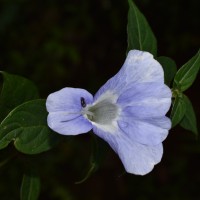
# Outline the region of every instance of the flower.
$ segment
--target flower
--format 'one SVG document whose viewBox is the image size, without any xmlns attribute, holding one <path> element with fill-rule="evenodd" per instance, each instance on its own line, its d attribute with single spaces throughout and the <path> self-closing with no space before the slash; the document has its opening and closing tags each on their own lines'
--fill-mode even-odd
<svg viewBox="0 0 200 200">
<path fill-rule="evenodd" d="M 76 135 L 90 131 L 92 128 L 94 133 L 106 141 L 119 156 L 127 172 L 140 175 L 144 175 L 148 173 L 153 169 L 154 165 L 160 162 L 163 154 L 163 147 L 162 142 L 166 138 L 171 127 L 171 120 L 165 116 L 171 105 L 171 90 L 164 83 L 164 75 L 162 67 L 153 57 L 150 53 L 137 50 L 130 50 L 124 64 L 118 73 L 106 82 L 93 97 L 90 93 L 83 89 L 73 88 L 66 87 L 49 95 L 46 102 L 47 111 L 49 112 L 47 121 L 49 127 L 58 133 L 65 135 Z"/>
</svg>

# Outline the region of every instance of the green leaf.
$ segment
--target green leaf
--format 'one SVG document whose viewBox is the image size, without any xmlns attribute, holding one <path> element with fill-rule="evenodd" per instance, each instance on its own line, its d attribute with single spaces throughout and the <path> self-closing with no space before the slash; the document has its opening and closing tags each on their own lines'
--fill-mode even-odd
<svg viewBox="0 0 200 200">
<path fill-rule="evenodd" d="M 34 172 L 33 173 L 33 169 L 32 171 L 31 169 L 29 173 L 25 173 L 23 177 L 21 188 L 20 195 L 20 199 L 23 200 L 37 200 L 39 196 L 40 188 L 40 179 L 38 175 Z"/>
<path fill-rule="evenodd" d="M 33 100 L 25 103 L 17 107 L 9 113 L 9 115 L 4 119 L 0 125 L 0 149 L 5 148 L 13 140 L 16 148 L 21 152 L 28 154 L 35 154 L 43 152 L 48 150 L 54 146 L 58 141 L 59 135 L 50 130 L 47 125 L 47 113 L 45 105 L 45 100 L 41 100 Z"/>
<path fill-rule="evenodd" d="M 157 58 L 158 62 L 162 65 L 164 71 L 165 85 L 166 83 L 169 87 L 171 83 L 171 82 L 173 79 L 176 73 L 177 69 L 175 61 L 168 57 L 162 56 L 161 56 Z"/>
<path fill-rule="evenodd" d="M 180 95 L 176 96 L 175 101 L 174 99 L 173 104 L 170 119 L 171 117 L 172 123 L 172 127 L 175 127 L 182 119 L 186 111 L 186 107 L 184 99 L 184 97 L 181 93 Z"/>
<path fill-rule="evenodd" d="M 180 123 L 180 124 L 183 128 L 191 131 L 196 135 L 198 135 L 198 132 L 196 118 L 195 113 L 191 102 L 188 97 L 184 95 L 184 99 L 186 108 L 185 114 L 183 118 Z"/>
<path fill-rule="evenodd" d="M 131 50 L 132 49 L 136 49 L 144 51 L 147 51 L 151 53 L 156 57 L 157 53 L 157 42 L 155 37 L 145 17 L 144 16 L 136 6 L 133 2 L 132 0 L 128 0 L 129 5 L 128 18 L 127 32 L 128 36 L 128 46 L 127 51 Z"/>
<path fill-rule="evenodd" d="M 184 91 L 190 87 L 193 83 L 194 82 L 199 71 L 200 65 L 200 49 L 195 56 L 191 58 L 188 62 L 181 67 L 176 74 L 174 79 L 174 83 L 173 87 L 175 88 L 176 87 L 180 89 L 182 91 Z"/>
<path fill-rule="evenodd" d="M 2 121 L 6 116 L 9 112 L 17 106 L 25 102 L 30 100 L 37 99 L 39 96 L 38 91 L 35 85 L 29 80 L 20 76 L 16 75 L 9 74 L 5 72 L 0 71 L 0 72 L 3 76 L 3 81 L 4 79 L 2 90 L 0 96 L 0 121 Z"/>
</svg>

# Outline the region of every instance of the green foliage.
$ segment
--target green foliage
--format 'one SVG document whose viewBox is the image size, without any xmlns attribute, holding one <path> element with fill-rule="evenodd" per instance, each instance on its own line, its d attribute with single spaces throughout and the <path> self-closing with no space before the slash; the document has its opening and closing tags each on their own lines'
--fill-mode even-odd
<svg viewBox="0 0 200 200">
<path fill-rule="evenodd" d="M 190 87 L 193 84 L 194 80 L 195 80 L 200 68 L 200 49 L 195 56 L 191 58 L 188 62 L 181 67 L 176 74 L 174 80 L 174 86 L 172 87 L 180 89 L 180 91 L 184 91 Z"/>
<path fill-rule="evenodd" d="M 186 108 L 184 97 L 182 94 L 178 94 L 175 98 L 175 100 L 173 102 L 171 114 L 170 119 L 171 117 L 172 123 L 172 127 L 176 126 L 182 119 L 185 114 Z"/>
<path fill-rule="evenodd" d="M 193 132 L 197 135 L 198 133 L 197 129 L 196 118 L 193 107 L 188 97 L 183 94 L 182 92 L 189 88 L 192 85 L 196 78 L 199 71 L 200 65 L 200 51 L 198 51 L 196 55 L 193 57 L 178 70 L 174 78 L 173 87 L 173 94 L 175 98 L 172 109 L 171 115 L 172 123 L 172 127 L 173 127 L 179 123 L 184 128 Z"/>
<path fill-rule="evenodd" d="M 136 49 L 150 52 L 151 53 L 156 57 L 157 53 L 157 41 L 145 17 L 144 16 L 133 2 L 132 0 L 128 0 L 129 5 L 128 18 L 127 32 L 128 36 L 128 46 L 127 51 L 131 50 L 132 49 Z"/>
<path fill-rule="evenodd" d="M 49 88 L 57 88 L 66 83 L 66 78 L 75 77 L 73 82 L 77 82 L 77 74 L 81 72 L 79 78 L 80 84 L 86 80 L 89 87 L 96 89 L 97 84 L 95 78 L 99 71 L 92 68 L 96 65 L 90 53 L 97 52 L 99 56 L 111 42 L 114 50 L 118 45 L 121 49 L 125 44 L 119 44 L 118 36 L 122 33 L 119 23 L 124 24 L 121 9 L 115 7 L 115 3 L 103 1 L 99 4 L 104 10 L 104 14 L 110 13 L 114 34 L 106 28 L 111 26 L 105 22 L 106 16 L 98 16 L 97 20 L 104 20 L 99 24 L 90 14 L 93 9 L 88 2 L 82 2 L 80 7 L 72 2 L 64 6 L 56 2 L 43 2 L 31 1 L 31 6 L 27 6 L 25 0 L 17 3 L 3 1 L 0 23 L 0 33 L 3 39 L 9 34 L 6 40 L 0 42 L 5 46 L 2 52 L 3 65 L 15 66 L 15 72 L 19 74 L 23 72 L 29 76 L 31 70 L 31 77 L 38 81 L 40 90 L 47 94 Z M 85 159 L 85 151 L 81 152 L 84 156 L 76 158 L 77 154 L 72 152 L 70 146 L 65 144 L 54 151 L 43 154 L 39 153 L 52 149 L 61 137 L 49 129 L 47 125 L 47 113 L 44 100 L 39 99 L 38 91 L 35 85 L 28 79 L 0 71 L 4 81 L 0 96 L 0 147 L 1 151 L 0 158 L 0 169 L 7 168 L 2 173 L 6 179 L 2 179 L 1 192 L 5 190 L 12 191 L 8 184 L 12 183 L 4 172 L 9 173 L 12 178 L 24 174 L 22 182 L 20 195 L 21 199 L 34 200 L 38 199 L 40 190 L 40 179 L 38 175 L 33 169 L 34 162 L 41 166 L 43 182 L 47 179 L 44 187 L 47 195 L 56 195 L 46 199 L 75 199 L 68 194 L 66 180 L 71 181 L 68 171 L 77 172 L 74 166 L 80 167 L 80 162 Z M 170 58 L 162 56 L 157 58 L 164 70 L 165 82 L 169 87 L 173 81 L 173 104 L 171 112 L 172 126 L 180 124 L 183 128 L 191 131 L 196 135 L 198 134 L 197 125 L 194 109 L 190 100 L 183 92 L 193 84 L 199 70 L 200 62 L 200 50 L 194 57 L 185 64 L 176 72 L 176 63 Z M 173 176 L 174 170 L 164 169 L 164 178 L 153 174 L 143 178 L 134 176 L 127 176 L 129 185 L 124 184 L 125 177 L 120 178 L 117 185 L 122 193 L 123 198 L 129 198 L 128 194 L 133 193 L 134 198 L 147 199 L 156 195 L 159 199 L 165 198 L 162 194 L 171 191 L 169 182 L 171 177 L 174 192 L 170 192 L 174 199 L 179 198 L 178 191 L 183 191 L 174 181 Z M 129 6 L 127 31 L 128 35 L 128 50 L 137 49 L 150 52 L 156 57 L 157 51 L 157 41 L 145 17 L 136 6 L 132 0 L 128 0 Z M 91 153 L 89 168 L 84 178 L 76 183 L 81 183 L 88 179 L 99 168 L 106 156 L 107 146 L 104 141 L 94 136 L 92 140 L 93 147 Z M 176 156 L 175 167 L 177 181 L 187 180 L 183 168 L 188 164 L 186 159 L 177 161 Z M 106 199 L 110 190 L 110 183 L 107 176 L 96 177 L 99 185 L 109 189 L 104 191 Z M 34 158 L 25 174 L 23 167 L 27 165 L 27 158 Z M 157 186 L 153 187 L 154 182 L 162 184 L 161 193 L 155 193 Z M 87 190 L 95 196 L 98 188 L 89 186 L 95 191 Z M 176 23 L 168 23 L 163 27 L 166 31 L 168 24 L 172 24 L 172 30 Z M 92 38 L 91 43 L 95 43 L 95 47 L 88 43 L 88 38 Z M 15 162 L 23 163 L 21 169 Z M 80 24 L 88 29 L 80 29 Z M 173 33 L 168 32 L 167 39 Z M 144 193 L 144 181 L 147 186 Z M 117 55 L 107 56 L 111 59 Z M 75 147 L 82 149 L 81 144 Z M 177 47 L 179 50 L 182 39 Z M 100 44 L 106 44 L 101 49 Z M 161 51 L 167 47 L 164 44 Z M 2 151 L 7 152 L 2 157 Z M 111 33 L 110 37 L 104 32 Z M 110 175 L 114 172 L 107 170 Z M 199 143 L 196 148 L 199 152 Z M 167 173 L 171 174 L 165 179 Z M 53 186 L 45 188 L 48 184 Z M 186 36 L 191 39 L 191 34 Z M 13 70 L 8 67 L 8 72 Z M 106 177 L 106 182 L 101 178 Z M 112 35 L 113 41 L 109 41 Z M 44 77 L 48 70 L 48 76 Z M 48 156 L 53 152 L 54 156 Z M 85 186 L 81 189 L 85 192 Z M 192 186 L 191 192 L 195 192 Z M 82 194 L 79 190 L 76 194 Z M 133 185 L 136 189 L 132 191 Z M 115 194 L 119 199 L 117 191 Z M 87 45 L 87 52 L 84 51 Z M 111 48 L 107 48 L 108 53 Z M 113 160 L 108 163 L 113 164 Z M 175 16 L 170 18 L 174 20 Z M 37 49 L 39 44 L 41 48 Z M 38 154 L 34 156 L 29 154 Z M 19 173 L 20 169 L 23 173 Z M 119 175 L 119 171 L 115 177 Z M 90 78 L 87 78 L 88 73 Z"/>
<path fill-rule="evenodd" d="M 177 90 L 174 90 L 175 99 L 174 99 L 171 113 L 172 127 L 173 127 L 180 123 L 180 127 L 181 125 L 184 129 L 189 130 L 192 132 L 196 135 L 198 135 L 198 132 L 196 120 L 196 116 L 191 102 L 187 96 Z"/>
<path fill-rule="evenodd" d="M 5 148 L 13 140 L 16 148 L 21 152 L 28 154 L 36 154 L 51 149 L 58 141 L 59 136 L 50 130 L 47 125 L 47 112 L 45 106 L 45 100 L 34 100 L 24 103 L 17 107 L 9 113 L 7 117 L 4 119 L 0 125 L 0 149 Z"/>
<path fill-rule="evenodd" d="M 168 57 L 162 56 L 161 56 L 157 58 L 158 62 L 162 65 L 164 71 L 165 85 L 166 83 L 169 87 L 171 83 L 171 82 L 173 79 L 176 73 L 177 69 L 175 61 Z"/>
<path fill-rule="evenodd" d="M 195 135 L 198 135 L 198 131 L 197 127 L 196 116 L 191 102 L 188 97 L 184 95 L 184 99 L 186 110 L 184 116 L 180 122 L 180 127 L 181 125 L 184 129 L 192 131 Z"/>
<path fill-rule="evenodd" d="M 25 102 L 30 100 L 39 98 L 38 90 L 37 89 L 35 85 L 29 80 L 23 77 L 17 75 L 13 75 L 5 72 L 0 72 L 3 76 L 3 81 L 4 79 L 2 90 L 0 96 L 0 121 L 2 121 L 6 116 L 9 112 L 17 106 Z"/>
<path fill-rule="evenodd" d="M 38 175 L 32 170 L 29 170 L 29 172 L 24 174 L 21 187 L 20 196 L 20 200 L 37 200 L 39 196 L 40 188 L 40 179 Z"/>
</svg>

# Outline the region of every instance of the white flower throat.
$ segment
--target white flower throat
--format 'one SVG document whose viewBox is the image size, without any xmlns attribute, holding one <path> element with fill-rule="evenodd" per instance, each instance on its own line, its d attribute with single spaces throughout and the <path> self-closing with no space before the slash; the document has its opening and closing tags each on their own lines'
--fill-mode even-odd
<svg viewBox="0 0 200 200">
<path fill-rule="evenodd" d="M 83 108 L 82 111 L 82 113 L 89 121 L 94 122 L 98 124 L 104 125 L 109 124 L 116 120 L 119 114 L 119 108 L 115 100 L 116 99 L 114 95 L 103 95 L 103 97 L 100 97 L 97 101 L 92 104 L 90 104 L 86 105 L 85 100 L 82 96 L 81 99 L 81 104 Z"/>
</svg>

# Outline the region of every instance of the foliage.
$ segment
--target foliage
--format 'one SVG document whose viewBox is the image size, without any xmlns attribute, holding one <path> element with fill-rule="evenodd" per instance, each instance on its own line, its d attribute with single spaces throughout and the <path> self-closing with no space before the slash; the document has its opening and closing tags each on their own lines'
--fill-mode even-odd
<svg viewBox="0 0 200 200">
<path fill-rule="evenodd" d="M 65 25 L 65 21 L 58 25 L 50 33 L 46 34 L 41 30 L 37 31 L 32 28 L 37 26 L 36 21 L 33 27 L 29 27 L 30 31 L 36 31 L 37 39 L 34 40 L 35 35 L 30 35 L 30 38 L 24 38 L 23 25 L 22 23 L 20 33 L 20 41 L 27 40 L 32 49 L 36 52 L 34 55 L 29 52 L 18 50 L 17 45 L 20 49 L 23 42 L 17 42 L 9 54 L 4 60 L 12 58 L 12 66 L 18 66 L 19 74 L 27 70 L 26 62 L 24 60 L 26 56 L 29 62 L 39 59 L 41 61 L 41 65 L 34 66 L 30 64 L 33 73 L 29 73 L 28 78 L 35 79 L 35 83 L 40 82 L 37 86 L 27 78 L 7 72 L 1 70 L 2 82 L 2 87 L 0 97 L 0 144 L 1 154 L 0 166 L 2 169 L 6 165 L 10 165 L 12 177 L 22 180 L 20 192 L 19 196 L 22 200 L 26 199 L 35 200 L 39 198 L 40 186 L 45 178 L 51 175 L 52 169 L 47 167 L 52 164 L 59 171 L 56 167 L 59 160 L 66 160 L 65 153 L 68 154 L 67 171 L 61 172 L 60 177 L 62 177 L 64 172 L 66 178 L 70 171 L 77 173 L 76 168 L 80 168 L 80 163 L 73 159 L 74 154 L 70 150 L 77 146 L 83 146 L 73 141 L 74 146 L 69 141 L 66 146 L 66 140 L 48 128 L 46 120 L 47 114 L 45 106 L 45 99 L 41 99 L 38 91 L 38 87 L 43 93 L 42 96 L 46 96 L 52 88 L 43 85 L 56 84 L 53 87 L 58 87 L 64 83 L 59 80 L 64 80 L 66 76 L 76 76 L 80 82 L 89 86 L 92 90 L 97 87 L 96 78 L 99 73 L 93 69 L 93 63 L 84 61 L 87 66 L 84 70 L 77 70 L 76 66 L 82 62 L 80 55 L 84 53 L 86 45 L 80 38 L 86 35 L 93 35 L 97 34 L 98 30 L 94 31 L 92 20 L 87 14 L 89 5 L 85 4 L 77 9 L 77 5 L 71 4 L 71 10 L 80 9 L 76 12 L 80 15 L 72 23 L 67 25 L 78 34 L 83 35 L 77 39 L 76 36 L 67 32 L 66 38 L 71 38 L 78 45 L 74 47 L 72 44 L 64 45 L 61 39 L 63 36 L 60 27 Z M 132 0 L 128 0 L 129 9 L 128 14 L 127 36 L 128 42 L 127 51 L 131 49 L 137 49 L 150 52 L 154 55 L 158 62 L 163 66 L 166 84 L 171 87 L 173 95 L 173 102 L 171 110 L 169 114 L 172 121 L 172 126 L 177 128 L 178 123 L 184 129 L 188 130 L 194 133 L 197 138 L 198 134 L 197 121 L 192 102 L 187 95 L 186 90 L 190 88 L 195 81 L 199 72 L 200 62 L 200 50 L 183 65 L 177 65 L 173 59 L 165 56 L 157 56 L 158 49 L 159 45 L 150 25 L 145 17 Z M 92 141 L 91 156 L 89 164 L 89 168 L 82 180 L 76 183 L 84 183 L 102 164 L 108 152 L 107 146 L 105 143 L 93 136 L 89 138 Z M 14 27 L 17 25 L 11 22 L 20 12 L 20 6 L 16 3 L 6 4 L 5 2 L 1 5 L 4 9 L 1 15 L 0 21 L 1 25 L 1 35 L 4 31 L 4 27 L 9 27 L 10 22 Z M 64 187 L 55 179 L 52 187 L 56 187 L 48 193 L 53 200 L 53 196 L 63 199 L 74 199 L 69 191 Z M 46 26 L 50 26 L 51 14 L 58 16 L 59 11 L 55 10 L 53 1 L 49 4 L 47 16 L 44 19 Z M 46 36 L 50 39 L 45 43 L 41 45 L 44 53 L 42 57 L 37 51 L 41 39 L 45 40 Z M 119 20 L 115 20 L 111 18 L 112 24 L 114 32 L 118 32 L 120 24 Z M 62 61 L 66 56 L 74 68 L 64 68 Z M 29 166 L 25 169 L 19 164 L 33 159 L 35 164 Z M 87 26 L 88 32 L 83 33 L 78 31 L 78 25 Z M 97 63 L 105 57 L 100 55 L 102 55 L 102 49 L 98 49 Z M 37 162 L 47 168 L 40 174 L 42 170 L 34 167 Z M 131 185 L 133 180 L 131 178 L 129 188 L 122 188 L 126 191 L 132 191 Z M 50 76 L 42 80 L 48 69 L 51 71 Z M 78 49 L 79 42 L 84 44 L 83 50 Z M 18 166 L 22 172 L 17 174 L 15 165 Z M 94 72 L 89 80 L 85 74 L 90 75 L 92 69 Z M 24 8 L 27 6 L 25 1 L 20 1 Z M 83 12 L 85 17 L 86 21 L 81 21 Z M 109 72 L 109 68 L 102 70 L 101 67 L 99 71 L 104 71 Z M 101 35 L 100 41 L 104 41 L 104 36 Z M 154 178 L 147 179 L 152 183 Z M 186 166 L 183 160 L 183 164 L 182 169 Z M 151 187 L 147 193 L 151 194 Z M 199 152 L 199 146 L 194 144 L 197 148 Z M 138 188 L 143 186 L 135 184 Z M 15 19 L 20 21 L 20 16 Z M 48 165 L 43 163 L 48 160 Z M 91 49 L 91 57 L 94 56 Z M 64 63 L 68 66 L 68 60 Z M 50 68 L 56 64 L 56 68 Z M 23 175 L 22 179 L 17 175 Z M 15 32 L 12 38 L 15 39 Z M 23 12 L 28 12 L 30 8 L 29 9 Z M 9 69 L 5 71 L 13 71 Z M 176 169 L 171 173 L 175 173 Z M 138 189 L 137 193 L 142 189 Z M 134 179 L 137 183 L 137 178 Z"/>
</svg>

